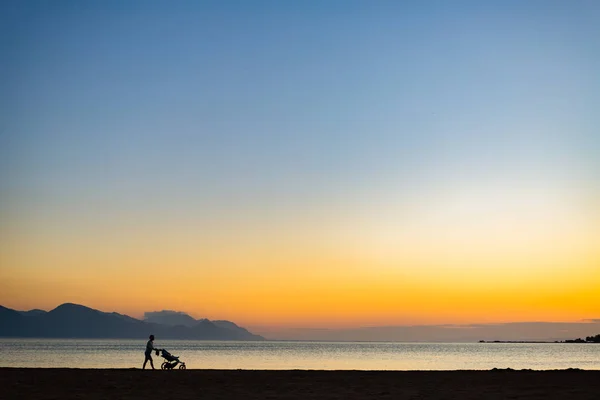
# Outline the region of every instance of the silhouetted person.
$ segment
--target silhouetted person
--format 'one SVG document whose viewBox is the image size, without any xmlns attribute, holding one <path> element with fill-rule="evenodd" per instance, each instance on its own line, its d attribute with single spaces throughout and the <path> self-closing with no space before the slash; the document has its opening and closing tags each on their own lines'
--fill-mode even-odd
<svg viewBox="0 0 600 400">
<path fill-rule="evenodd" d="M 152 368 L 154 370 L 155 368 L 153 364 L 153 360 L 151 355 L 152 353 L 155 349 L 153 345 L 154 337 L 154 335 L 150 335 L 146 346 L 145 355 L 145 360 L 143 364 L 143 369 L 145 369 L 146 364 L 149 360 Z"/>
</svg>

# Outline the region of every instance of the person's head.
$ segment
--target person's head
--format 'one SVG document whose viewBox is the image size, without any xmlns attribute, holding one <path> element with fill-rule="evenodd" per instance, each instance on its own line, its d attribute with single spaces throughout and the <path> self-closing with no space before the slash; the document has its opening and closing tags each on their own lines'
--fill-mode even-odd
<svg viewBox="0 0 600 400">
<path fill-rule="evenodd" d="M 150 335 L 149 338 L 152 342 L 155 338 L 154 337 L 154 336 L 155 335 Z"/>
</svg>

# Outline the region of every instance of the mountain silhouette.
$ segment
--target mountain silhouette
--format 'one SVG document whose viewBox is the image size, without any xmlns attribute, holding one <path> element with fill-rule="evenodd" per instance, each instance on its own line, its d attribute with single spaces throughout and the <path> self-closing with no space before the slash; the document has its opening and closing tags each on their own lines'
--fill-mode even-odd
<svg viewBox="0 0 600 400">
<path fill-rule="evenodd" d="M 150 333 L 161 339 L 231 340 L 265 340 L 261 336 L 253 334 L 242 328 L 237 329 L 221 326 L 208 320 L 195 320 L 195 324 L 191 326 L 164 324 L 139 320 L 128 316 L 116 313 L 107 313 L 81 305 L 69 303 L 65 303 L 48 312 L 40 310 L 33 310 L 25 312 L 13 310 L 0 305 L 0 337 L 34 337 L 57 338 L 146 338 Z"/>
<path fill-rule="evenodd" d="M 46 311 L 38 309 L 32 309 L 34 310 L 24 311 L 20 311 L 21 314 L 27 316 L 35 316 L 43 314 L 47 313 L 46 312 Z"/>
<path fill-rule="evenodd" d="M 166 310 L 161 311 L 146 312 L 144 315 L 144 321 L 152 323 L 155 323 L 172 326 L 179 326 L 177 325 L 192 327 L 198 324 L 199 320 L 197 320 L 185 313 L 176 311 Z"/>
<path fill-rule="evenodd" d="M 144 315 L 144 321 L 147 322 L 171 326 L 185 326 L 196 329 L 215 332 L 215 327 L 211 326 L 214 325 L 220 329 L 226 329 L 233 332 L 229 334 L 236 334 L 244 337 L 252 334 L 245 329 L 230 321 L 222 320 L 210 321 L 207 319 L 195 319 L 186 313 L 178 311 L 166 310 L 160 311 L 146 312 Z"/>
</svg>

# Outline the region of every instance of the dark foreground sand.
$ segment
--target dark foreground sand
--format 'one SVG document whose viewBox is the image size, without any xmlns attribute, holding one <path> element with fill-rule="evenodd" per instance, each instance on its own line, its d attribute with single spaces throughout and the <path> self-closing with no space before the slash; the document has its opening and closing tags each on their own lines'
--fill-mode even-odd
<svg viewBox="0 0 600 400">
<path fill-rule="evenodd" d="M 388 372 L 348 371 L 261 371 L 239 370 L 189 370 L 183 371 L 119 370 L 41 369 L 0 368 L 0 399 L 11 399 L 212 399 L 593 399 L 600 400 L 600 371 L 565 370 L 559 371 L 500 370 L 484 371 L 410 371 Z"/>
</svg>

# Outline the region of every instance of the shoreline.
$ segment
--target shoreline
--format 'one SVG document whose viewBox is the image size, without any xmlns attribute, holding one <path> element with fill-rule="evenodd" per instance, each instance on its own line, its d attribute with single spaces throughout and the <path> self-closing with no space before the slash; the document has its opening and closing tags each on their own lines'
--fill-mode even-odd
<svg viewBox="0 0 600 400">
<path fill-rule="evenodd" d="M 490 372 L 596 372 L 600 373 L 600 369 L 569 368 L 539 369 L 526 368 L 518 369 L 507 367 L 509 368 L 473 369 L 452 369 L 426 370 L 410 369 L 404 370 L 400 369 L 396 370 L 379 369 L 308 369 L 304 368 L 290 369 L 262 369 L 240 368 L 223 369 L 215 368 L 189 368 L 179 373 L 192 372 L 254 372 L 279 373 L 300 372 L 347 373 L 345 372 L 356 373 L 362 372 L 369 373 L 446 373 L 471 372 L 477 373 Z M 36 371 L 142 371 L 153 371 L 150 367 L 143 369 L 139 367 L 116 367 L 112 368 L 102 367 L 38 367 L 16 366 L 0 366 L 0 372 L 7 371 L 25 370 Z M 155 371 L 162 371 L 162 370 L 156 366 Z M 163 371 L 165 374 L 170 371 Z M 179 371 L 177 368 L 173 371 Z"/>
<path fill-rule="evenodd" d="M 138 368 L 118 369 L 38 368 L 12 368 L 0 367 L 0 382 L 3 388 L 1 397 L 10 398 L 65 399 L 95 399 L 118 398 L 126 400 L 156 398 L 199 399 L 327 399 L 339 398 L 350 399 L 439 399 L 454 398 L 469 399 L 492 398 L 533 399 L 596 399 L 600 390 L 600 370 L 565 369 L 561 370 L 515 370 L 509 369 L 434 371 L 370 371 L 350 370 L 346 371 L 304 370 L 220 370 L 210 369 L 163 371 L 142 370 Z"/>
</svg>

